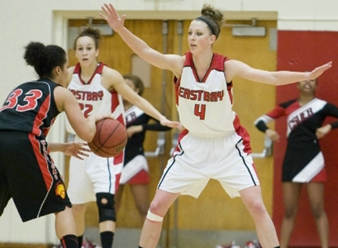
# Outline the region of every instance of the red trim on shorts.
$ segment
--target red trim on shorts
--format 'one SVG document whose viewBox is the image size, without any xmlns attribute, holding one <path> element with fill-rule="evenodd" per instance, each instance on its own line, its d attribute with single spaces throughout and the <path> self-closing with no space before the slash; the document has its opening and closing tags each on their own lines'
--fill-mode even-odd
<svg viewBox="0 0 338 248">
<path fill-rule="evenodd" d="M 40 151 L 40 144 L 38 140 L 36 139 L 34 135 L 30 134 L 28 134 L 28 137 L 30 141 L 39 167 L 45 183 L 47 191 L 49 191 L 52 185 L 53 181 L 52 175 L 50 173 L 46 159 Z"/>
<path fill-rule="evenodd" d="M 150 178 L 148 172 L 144 170 L 139 171 L 134 177 L 133 177 L 126 183 L 128 184 L 149 184 L 150 180 Z"/>
<path fill-rule="evenodd" d="M 115 190 L 114 194 L 116 194 L 117 191 L 120 183 L 121 173 L 117 174 L 115 176 Z"/>
</svg>

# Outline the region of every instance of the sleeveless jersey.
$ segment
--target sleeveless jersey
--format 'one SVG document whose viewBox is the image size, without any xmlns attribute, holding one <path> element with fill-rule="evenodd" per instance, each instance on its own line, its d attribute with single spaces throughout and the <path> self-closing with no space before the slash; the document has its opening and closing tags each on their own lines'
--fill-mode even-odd
<svg viewBox="0 0 338 248">
<path fill-rule="evenodd" d="M 54 100 L 54 87 L 62 86 L 46 78 L 42 78 L 37 81 L 28 82 L 20 85 L 13 90 L 8 96 L 0 110 L 0 130 L 25 132 L 30 133 L 38 137 L 45 138 L 47 135 L 55 119 L 59 112 Z"/>
<path fill-rule="evenodd" d="M 187 52 L 183 71 L 180 79 L 175 78 L 176 100 L 176 105 L 179 113 L 180 121 L 185 128 L 193 135 L 203 137 L 218 137 L 224 135 L 228 135 L 234 132 L 240 125 L 239 119 L 236 114 L 232 109 L 233 99 L 232 82 L 227 83 L 225 78 L 224 69 L 224 63 L 228 58 L 218 54 L 214 54 L 209 68 L 203 79 L 199 80 L 196 70 L 193 63 L 191 52 Z"/>
<path fill-rule="evenodd" d="M 101 85 L 101 76 L 103 69 L 105 65 L 103 63 L 99 63 L 96 70 L 90 79 L 87 83 L 82 80 L 80 76 L 81 74 L 81 68 L 79 63 L 77 63 L 74 70 L 73 74 L 72 79 L 68 87 L 69 90 L 73 93 L 76 98 L 85 117 L 96 113 L 111 114 L 116 119 L 120 122 L 125 125 L 124 112 L 122 98 L 118 93 L 114 90 L 110 92 Z M 74 130 L 72 128 L 67 119 L 66 124 L 66 128 L 68 132 L 75 134 Z"/>
</svg>

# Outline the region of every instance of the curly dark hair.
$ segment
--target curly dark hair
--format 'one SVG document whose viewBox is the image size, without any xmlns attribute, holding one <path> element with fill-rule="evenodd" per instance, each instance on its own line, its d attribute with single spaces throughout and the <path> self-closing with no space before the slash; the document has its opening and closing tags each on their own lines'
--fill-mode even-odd
<svg viewBox="0 0 338 248">
<path fill-rule="evenodd" d="M 64 49 L 56 45 L 48 45 L 46 46 L 40 42 L 30 42 L 25 48 L 24 58 L 27 64 L 33 66 L 37 74 L 41 77 L 46 77 L 53 78 L 53 71 L 58 65 L 62 70 L 64 65 L 67 61 L 67 55 Z"/>
</svg>

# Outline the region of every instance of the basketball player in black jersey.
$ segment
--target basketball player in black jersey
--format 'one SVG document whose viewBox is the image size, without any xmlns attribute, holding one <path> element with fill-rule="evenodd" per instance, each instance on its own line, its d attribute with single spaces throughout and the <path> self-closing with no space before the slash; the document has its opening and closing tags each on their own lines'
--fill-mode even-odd
<svg viewBox="0 0 338 248">
<path fill-rule="evenodd" d="M 77 134 L 84 140 L 88 142 L 92 140 L 96 130 L 95 122 L 107 116 L 99 114 L 85 118 L 82 113 L 76 99 L 72 93 L 63 87 L 67 83 L 68 69 L 67 71 L 68 61 L 66 53 L 61 47 L 54 45 L 45 45 L 39 42 L 30 42 L 25 48 L 24 58 L 28 65 L 32 65 L 39 76 L 38 80 L 30 81 L 22 84 L 13 89 L 0 109 L 0 216 L 8 202 L 12 198 L 23 222 L 52 213 L 56 215 L 55 222 L 56 234 L 64 248 L 77 248 L 77 241 L 75 224 L 71 209 L 72 205 L 67 195 L 64 183 L 58 170 L 49 154 L 52 151 L 63 151 L 70 155 L 83 155 L 79 145 L 53 143 L 49 146 L 46 139 L 49 130 L 58 114 L 64 111 Z"/>
</svg>

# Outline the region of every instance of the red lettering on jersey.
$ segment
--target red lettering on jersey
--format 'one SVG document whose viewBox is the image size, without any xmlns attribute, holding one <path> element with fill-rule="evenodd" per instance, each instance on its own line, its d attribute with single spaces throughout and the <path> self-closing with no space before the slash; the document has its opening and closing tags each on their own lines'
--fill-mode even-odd
<svg viewBox="0 0 338 248">
<path fill-rule="evenodd" d="M 103 95 L 104 95 L 103 91 L 94 92 L 86 91 L 77 91 L 73 89 L 70 89 L 70 90 L 73 94 L 77 100 L 90 101 L 98 101 L 103 99 Z"/>
<path fill-rule="evenodd" d="M 291 118 L 288 124 L 290 129 L 292 130 L 296 127 L 301 123 L 313 115 L 313 111 L 312 108 L 309 108 Z"/>
<path fill-rule="evenodd" d="M 224 91 L 217 91 L 211 92 L 200 90 L 192 90 L 181 87 L 180 87 L 178 93 L 179 91 L 179 96 L 185 99 L 193 100 L 194 101 L 198 101 L 213 102 L 222 101 L 224 96 Z"/>
<path fill-rule="evenodd" d="M 194 113 L 194 114 L 200 118 L 200 120 L 204 120 L 205 118 L 206 107 L 205 104 L 195 104 Z"/>
<path fill-rule="evenodd" d="M 218 100 L 218 92 L 211 92 L 210 95 L 210 101 L 213 102 L 217 102 Z"/>
<path fill-rule="evenodd" d="M 203 100 L 207 102 L 211 101 L 210 100 L 210 95 L 212 95 L 208 92 L 204 92 L 204 96 Z"/>
</svg>

